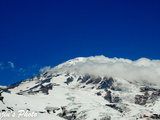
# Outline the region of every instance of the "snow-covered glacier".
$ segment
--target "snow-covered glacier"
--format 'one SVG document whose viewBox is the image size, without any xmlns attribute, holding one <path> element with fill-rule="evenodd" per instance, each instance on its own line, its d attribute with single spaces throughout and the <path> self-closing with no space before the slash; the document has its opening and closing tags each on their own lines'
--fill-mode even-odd
<svg viewBox="0 0 160 120">
<path fill-rule="evenodd" d="M 8 86 L 0 86 L 1 92 L 0 99 L 1 97 L 0 106 L 0 119 L 5 120 L 51 120 L 126 120 L 155 119 L 160 119 L 160 60 L 151 60 L 146 58 L 142 58 L 138 60 L 134 61 L 128 59 L 118 58 L 109 58 L 102 56 L 97 56 L 93 57 L 81 57 L 70 60 L 59 65 L 53 68 L 47 67 L 42 69 L 40 74 L 28 79 L 12 84 Z"/>
</svg>

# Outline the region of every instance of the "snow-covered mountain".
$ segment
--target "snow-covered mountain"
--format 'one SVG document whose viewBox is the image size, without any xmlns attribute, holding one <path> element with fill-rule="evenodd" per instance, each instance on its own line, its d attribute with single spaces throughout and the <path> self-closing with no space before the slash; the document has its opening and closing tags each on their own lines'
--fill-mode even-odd
<svg viewBox="0 0 160 120">
<path fill-rule="evenodd" d="M 76 58 L 68 61 L 57 66 L 53 68 L 47 67 L 41 69 L 42 73 L 33 77 L 11 85 L 7 86 L 0 86 L 2 93 L 0 96 L 0 119 L 7 120 L 28 120 L 32 119 L 37 120 L 95 120 L 123 120 L 156 119 L 160 119 L 160 60 L 151 60 L 144 58 L 142 58 L 136 61 L 132 61 L 127 59 L 109 58 L 102 56 L 95 56 L 97 57 L 80 58 Z"/>
</svg>

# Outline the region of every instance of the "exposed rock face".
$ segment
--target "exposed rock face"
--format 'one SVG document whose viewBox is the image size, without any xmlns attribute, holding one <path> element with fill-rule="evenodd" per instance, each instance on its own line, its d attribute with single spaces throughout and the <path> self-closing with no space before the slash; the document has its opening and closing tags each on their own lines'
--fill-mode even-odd
<svg viewBox="0 0 160 120">
<path fill-rule="evenodd" d="M 14 111 L 13 107 L 7 107 L 8 110 Z"/>
<path fill-rule="evenodd" d="M 4 100 L 3 102 L 4 97 L 2 96 L 2 92 L 0 92 L 0 100 L 4 105 Z"/>
<path fill-rule="evenodd" d="M 68 85 L 71 81 L 72 82 L 73 81 L 73 77 L 69 77 L 69 79 L 68 77 L 65 83 Z"/>
<path fill-rule="evenodd" d="M 55 113 L 56 111 L 60 109 L 61 108 L 55 107 L 46 107 L 45 110 L 48 111 L 46 112 L 50 114 L 51 112 Z"/>
<path fill-rule="evenodd" d="M 83 83 L 90 79 L 92 77 L 90 75 L 86 75 L 82 78 L 80 78 L 78 79 L 82 81 L 80 82 Z"/>
<path fill-rule="evenodd" d="M 149 98 L 143 95 L 136 95 L 135 98 L 135 104 L 144 105 L 145 105 L 148 99 Z"/>
<path fill-rule="evenodd" d="M 150 116 L 150 118 L 155 119 L 160 119 L 160 114 L 154 114 Z"/>
<path fill-rule="evenodd" d="M 4 97 L 0 96 L 0 100 L 3 104 L 4 102 L 3 101 Z"/>
<path fill-rule="evenodd" d="M 159 96 L 160 98 L 160 89 L 151 88 L 147 87 L 141 87 L 140 90 L 142 92 L 144 92 L 144 95 L 136 95 L 135 98 L 135 104 L 144 105 L 147 103 L 151 103 L 155 102 L 158 98 Z"/>
<path fill-rule="evenodd" d="M 114 81 L 112 77 L 109 78 L 105 77 L 104 77 L 102 82 L 100 84 L 99 89 L 101 89 L 112 88 L 113 86 Z"/>
<path fill-rule="evenodd" d="M 114 97 L 112 102 L 115 103 L 119 103 L 121 101 L 120 97 Z"/>
<path fill-rule="evenodd" d="M 78 81 L 81 81 L 81 83 L 86 83 L 87 85 L 90 84 L 97 84 L 103 79 L 100 77 L 95 77 L 88 75 L 83 76 L 85 77 L 80 77 L 79 76 Z"/>
<path fill-rule="evenodd" d="M 101 77 L 97 77 L 99 78 L 95 78 L 93 81 L 93 84 L 97 84 L 103 79 Z"/>
<path fill-rule="evenodd" d="M 66 110 L 66 108 L 65 107 L 61 107 L 62 113 L 59 113 L 58 115 L 63 118 L 67 120 L 76 120 L 76 112 L 78 111 L 70 111 Z"/>
<path fill-rule="evenodd" d="M 101 80 L 101 77 L 96 78 L 92 77 L 85 83 L 88 84 L 92 84 L 90 83 L 94 84 L 98 84 Z"/>
<path fill-rule="evenodd" d="M 111 91 L 107 91 L 106 95 L 104 96 L 104 100 L 105 99 L 111 103 L 112 103 L 112 98 Z"/>
<path fill-rule="evenodd" d="M 49 90 L 52 90 L 53 88 L 53 86 L 57 86 L 58 84 L 53 85 L 53 83 L 52 85 L 51 83 L 46 85 L 40 84 L 33 87 L 28 90 L 18 92 L 17 94 L 20 95 L 25 94 L 29 94 L 33 95 L 41 92 L 47 95 L 49 94 Z M 39 89 L 39 90 L 36 89 L 40 88 Z"/>
<path fill-rule="evenodd" d="M 101 92 L 99 92 L 95 93 L 99 96 L 101 96 Z"/>
<path fill-rule="evenodd" d="M 86 82 L 87 85 L 93 83 L 93 80 L 91 79 Z"/>
<path fill-rule="evenodd" d="M 120 112 L 121 114 L 123 111 L 123 109 L 117 106 L 115 105 L 117 104 L 106 104 L 106 106 L 108 106 Z"/>
<path fill-rule="evenodd" d="M 146 115 L 140 116 L 141 119 L 146 118 L 148 120 L 153 119 L 151 120 L 155 119 L 159 119 L 158 120 L 160 119 L 160 114 L 153 114 L 151 115 Z"/>
<path fill-rule="evenodd" d="M 140 90 L 142 92 L 155 91 L 157 91 L 157 89 L 148 87 L 148 86 L 144 87 L 141 87 Z"/>
<path fill-rule="evenodd" d="M 52 84 L 49 84 L 45 86 L 42 85 L 41 87 L 41 91 L 46 94 L 49 94 L 49 90 L 52 90 L 53 87 Z"/>
</svg>

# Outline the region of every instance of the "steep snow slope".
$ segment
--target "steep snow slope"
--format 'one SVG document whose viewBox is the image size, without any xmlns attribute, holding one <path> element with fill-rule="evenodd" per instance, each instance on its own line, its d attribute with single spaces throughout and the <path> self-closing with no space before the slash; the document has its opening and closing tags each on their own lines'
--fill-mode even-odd
<svg viewBox="0 0 160 120">
<path fill-rule="evenodd" d="M 6 116 L 1 119 L 7 120 L 22 119 L 26 120 L 31 119 L 38 120 L 42 120 L 46 119 L 51 120 L 65 120 L 63 119 L 72 120 L 121 120 L 150 119 L 159 119 L 160 109 L 160 97 L 159 82 L 157 78 L 159 77 L 159 61 L 153 61 L 144 58 L 136 61 L 132 61 L 127 59 L 121 59 L 115 58 L 111 59 L 103 56 L 96 56 L 98 57 L 80 58 L 73 59 L 59 65 L 52 69 L 48 69 L 39 75 L 35 76 L 34 77 L 6 87 L 0 87 L 3 92 L 2 95 L 4 98 L 4 103 L 0 102 L 0 107 L 1 113 L 14 113 L 17 115 L 15 117 L 11 116 Z M 30 113 L 36 114 L 36 116 L 32 117 L 19 116 L 19 110 L 24 110 Z M 152 78 L 153 76 L 153 80 L 148 80 Z M 156 72 L 153 75 L 153 71 Z M 141 74 L 137 73 L 140 72 Z"/>
</svg>

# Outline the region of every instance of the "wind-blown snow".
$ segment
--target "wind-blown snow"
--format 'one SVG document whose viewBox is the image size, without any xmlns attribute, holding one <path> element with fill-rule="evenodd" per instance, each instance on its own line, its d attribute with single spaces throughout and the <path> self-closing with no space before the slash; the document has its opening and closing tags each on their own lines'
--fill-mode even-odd
<svg viewBox="0 0 160 120">
<path fill-rule="evenodd" d="M 43 69 L 41 69 L 41 71 L 46 72 L 46 71 L 51 72 L 61 71 L 66 72 L 74 72 L 80 74 L 88 74 L 100 76 L 107 76 L 116 77 L 120 78 L 125 79 L 132 82 L 134 81 L 142 83 L 147 83 L 156 84 L 160 85 L 160 60 L 152 60 L 145 58 L 141 58 L 135 61 L 129 60 L 130 59 L 116 58 L 110 58 L 103 56 L 94 56 L 96 57 L 91 57 L 85 58 L 81 57 L 73 59 L 61 64 L 54 68 L 50 69 L 48 68 L 50 67 L 46 67 Z"/>
</svg>

